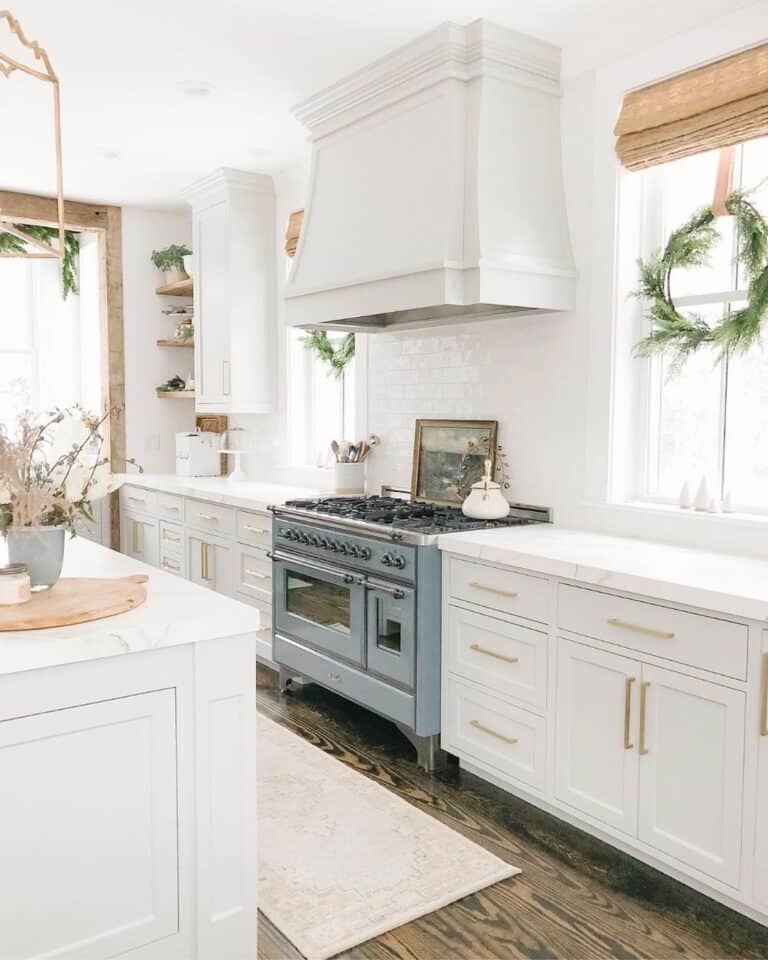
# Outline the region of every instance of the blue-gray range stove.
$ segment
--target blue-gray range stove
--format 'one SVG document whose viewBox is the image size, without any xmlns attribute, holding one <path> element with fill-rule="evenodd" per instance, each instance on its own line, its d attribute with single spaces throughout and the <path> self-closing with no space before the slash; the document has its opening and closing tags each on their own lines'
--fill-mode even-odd
<svg viewBox="0 0 768 960">
<path fill-rule="evenodd" d="M 483 521 L 466 518 L 459 508 L 386 497 L 331 497 L 322 499 L 289 501 L 273 510 L 273 657 L 279 666 L 281 690 L 287 690 L 293 678 L 310 679 L 392 720 L 416 746 L 419 764 L 432 770 L 442 757 L 439 750 L 441 662 L 441 562 L 436 538 L 442 534 L 549 521 L 549 510 L 516 506 L 504 520 Z"/>
</svg>

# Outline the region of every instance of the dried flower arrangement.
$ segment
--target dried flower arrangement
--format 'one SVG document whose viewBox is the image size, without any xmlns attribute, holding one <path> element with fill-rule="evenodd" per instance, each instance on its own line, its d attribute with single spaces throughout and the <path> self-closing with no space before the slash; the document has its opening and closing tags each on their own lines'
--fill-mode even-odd
<svg viewBox="0 0 768 960">
<path fill-rule="evenodd" d="M 104 439 L 101 430 L 110 413 L 100 418 L 77 405 L 69 408 L 58 408 L 40 415 L 26 412 L 20 416 L 15 434 L 10 437 L 5 426 L 0 423 L 0 532 L 5 536 L 11 528 L 50 526 L 65 526 L 74 537 L 76 520 L 82 516 L 92 520 L 91 503 L 104 497 L 120 485 L 110 471 L 108 459 L 103 456 Z"/>
</svg>

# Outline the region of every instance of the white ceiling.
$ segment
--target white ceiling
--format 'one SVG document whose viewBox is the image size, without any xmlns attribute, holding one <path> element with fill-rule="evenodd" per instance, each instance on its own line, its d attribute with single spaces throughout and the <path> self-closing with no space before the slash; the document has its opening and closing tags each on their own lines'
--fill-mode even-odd
<svg viewBox="0 0 768 960">
<path fill-rule="evenodd" d="M 447 19 L 465 23 L 482 16 L 562 46 L 565 73 L 571 75 L 617 58 L 642 45 L 749 4 L 754 0 L 535 0 L 513 3 L 508 0 L 216 0 L 132 0 L 128 4 L 102 0 L 9 0 L 28 36 L 44 45 L 62 82 L 65 190 L 74 199 L 170 208 L 179 206 L 179 189 L 223 165 L 273 173 L 304 155 L 305 135 L 290 113 L 292 104 Z M 16 73 L 7 81 L 0 76 L 0 188 L 52 194 L 49 88 Z M 3 25 L 0 29 L 0 49 L 10 53 L 14 42 Z M 208 97 L 188 96 L 185 89 L 210 87 Z"/>
</svg>

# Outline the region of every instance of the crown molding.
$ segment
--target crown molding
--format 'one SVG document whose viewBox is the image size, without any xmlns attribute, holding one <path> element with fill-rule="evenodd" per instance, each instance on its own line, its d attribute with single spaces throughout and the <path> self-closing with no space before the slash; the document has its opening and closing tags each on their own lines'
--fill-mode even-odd
<svg viewBox="0 0 768 960">
<path fill-rule="evenodd" d="M 268 195 L 274 196 L 274 183 L 271 175 L 257 173 L 231 168 L 221 168 L 192 183 L 181 191 L 181 195 L 186 202 L 193 205 L 219 198 L 224 199 L 235 189 L 243 189 Z"/>
<path fill-rule="evenodd" d="M 560 95 L 560 50 L 555 46 L 485 20 L 479 19 L 466 26 L 447 22 L 293 107 L 294 116 L 311 131 L 328 124 L 341 125 L 349 113 L 354 112 L 359 116 L 380 108 L 389 102 L 414 94 L 443 81 L 457 80 L 465 83 L 484 76 L 491 76 L 557 96 Z"/>
</svg>

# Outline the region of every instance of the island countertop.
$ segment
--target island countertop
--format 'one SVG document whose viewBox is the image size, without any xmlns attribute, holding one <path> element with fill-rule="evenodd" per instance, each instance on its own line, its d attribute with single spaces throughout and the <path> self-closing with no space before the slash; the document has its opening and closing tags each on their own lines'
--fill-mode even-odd
<svg viewBox="0 0 768 960">
<path fill-rule="evenodd" d="M 652 597 L 753 620 L 768 621 L 768 559 L 717 553 L 665 543 L 613 536 L 581 530 L 559 528 L 548 523 L 442 535 L 438 541 L 441 551 L 620 591 Z"/>
<path fill-rule="evenodd" d="M 188 581 L 84 539 L 77 538 L 66 541 L 63 577 L 121 578 L 136 574 L 148 575 L 146 603 L 130 611 L 107 618 L 70 626 L 33 630 L 0 632 L 0 675 L 76 662 L 141 652 L 219 638 L 254 633 L 261 628 L 259 609 L 213 592 Z M 7 548 L 0 545 L 0 563 L 7 563 Z"/>
</svg>

